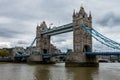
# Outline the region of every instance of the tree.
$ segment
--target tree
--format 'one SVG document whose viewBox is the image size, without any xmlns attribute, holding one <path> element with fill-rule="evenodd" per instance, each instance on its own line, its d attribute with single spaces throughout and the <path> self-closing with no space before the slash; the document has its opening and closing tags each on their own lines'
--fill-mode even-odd
<svg viewBox="0 0 120 80">
<path fill-rule="evenodd" d="M 9 51 L 5 49 L 0 49 L 0 56 L 4 57 L 9 56 Z"/>
</svg>

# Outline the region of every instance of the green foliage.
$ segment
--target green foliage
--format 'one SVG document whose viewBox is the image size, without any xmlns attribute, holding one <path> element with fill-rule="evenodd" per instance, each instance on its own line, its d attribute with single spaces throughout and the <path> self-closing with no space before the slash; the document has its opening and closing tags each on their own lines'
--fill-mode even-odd
<svg viewBox="0 0 120 80">
<path fill-rule="evenodd" d="M 0 56 L 4 57 L 9 56 L 9 51 L 5 49 L 0 49 Z"/>
</svg>

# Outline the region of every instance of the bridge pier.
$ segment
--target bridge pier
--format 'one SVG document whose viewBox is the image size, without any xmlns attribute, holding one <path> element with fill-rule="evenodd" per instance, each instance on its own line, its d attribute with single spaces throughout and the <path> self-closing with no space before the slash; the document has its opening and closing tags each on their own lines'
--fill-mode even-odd
<svg viewBox="0 0 120 80">
<path fill-rule="evenodd" d="M 46 64 L 56 63 L 56 58 L 54 57 L 51 57 L 47 58 L 43 58 L 42 63 L 48 63 Z"/>
<path fill-rule="evenodd" d="M 99 65 L 99 64 L 96 59 L 96 56 L 89 56 L 89 59 L 83 52 L 79 53 L 69 52 L 71 53 L 67 53 L 67 56 L 65 64 L 66 67 L 98 67 Z M 82 53 L 82 54 L 81 55 L 81 53 Z"/>
</svg>

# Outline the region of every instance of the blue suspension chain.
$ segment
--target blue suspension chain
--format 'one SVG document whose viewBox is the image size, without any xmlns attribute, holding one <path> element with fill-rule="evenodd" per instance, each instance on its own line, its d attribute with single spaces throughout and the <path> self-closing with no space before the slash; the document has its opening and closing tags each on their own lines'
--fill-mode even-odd
<svg viewBox="0 0 120 80">
<path fill-rule="evenodd" d="M 99 33 L 95 30 L 93 28 L 91 29 L 87 27 L 83 24 L 82 26 L 83 30 L 84 30 L 88 33 L 94 38 L 101 43 L 105 45 L 114 49 L 116 49 L 120 50 L 120 47 L 119 49 L 120 46 L 117 46 L 114 44 L 118 44 L 116 45 L 120 44 L 106 37 Z M 104 41 L 99 40 L 98 38 L 102 39 Z M 110 42 L 112 43 L 109 43 Z"/>
<path fill-rule="evenodd" d="M 120 46 L 116 45 L 109 41 L 105 38 L 99 33 L 97 31 L 97 33 L 93 31 L 93 30 L 92 28 L 93 33 L 91 34 L 93 34 L 104 41 L 106 43 L 110 45 L 116 47 L 114 48 L 119 48 Z"/>
</svg>

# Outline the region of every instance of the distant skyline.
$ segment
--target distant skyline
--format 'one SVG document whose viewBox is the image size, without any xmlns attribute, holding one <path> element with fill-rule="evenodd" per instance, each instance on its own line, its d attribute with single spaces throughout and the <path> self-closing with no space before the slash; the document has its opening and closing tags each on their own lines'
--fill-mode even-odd
<svg viewBox="0 0 120 80">
<path fill-rule="evenodd" d="M 29 46 L 36 35 L 36 26 L 41 24 L 40 23 L 44 20 L 49 28 L 49 26 L 52 22 L 53 23 L 52 27 L 55 26 L 59 26 L 73 22 L 72 21 L 72 16 L 74 8 L 78 13 L 81 5 L 82 4 L 86 12 L 88 13 L 91 11 L 93 22 L 93 27 L 98 31 L 111 39 L 116 40 L 114 41 L 120 42 L 120 7 L 119 9 L 120 5 L 119 6 L 120 1 L 118 0 L 99 0 L 101 1 L 95 0 L 74 0 L 76 1 L 70 0 L 0 0 L 0 44 L 0 48 L 9 47 L 21 46 L 25 47 Z M 68 33 L 55 36 L 52 37 L 52 43 L 56 46 L 64 51 L 68 48 L 72 48 L 73 43 L 73 36 L 72 32 Z M 95 40 L 94 42 L 93 42 L 95 46 L 98 44 Z"/>
</svg>

